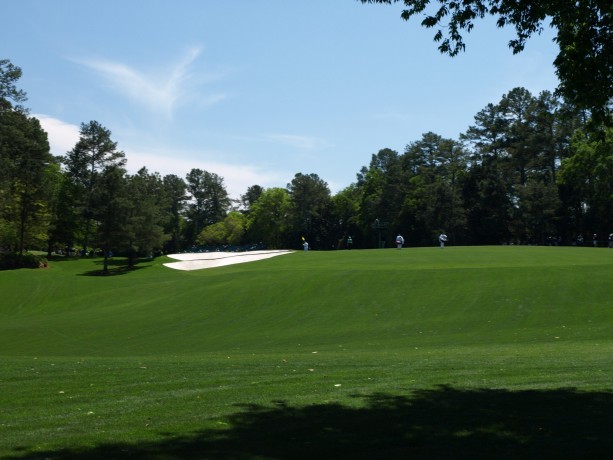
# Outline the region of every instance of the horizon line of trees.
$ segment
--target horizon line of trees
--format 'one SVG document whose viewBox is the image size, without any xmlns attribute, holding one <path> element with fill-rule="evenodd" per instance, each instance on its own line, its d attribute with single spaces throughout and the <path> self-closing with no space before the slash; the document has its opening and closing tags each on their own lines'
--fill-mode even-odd
<svg viewBox="0 0 613 460">
<path fill-rule="evenodd" d="M 81 125 L 79 141 L 64 156 L 54 157 L 50 152 L 46 133 L 22 105 L 27 95 L 15 85 L 22 71 L 7 60 L 0 60 L 0 252 L 24 253 L 27 249 L 43 249 L 52 252 L 76 247 L 83 255 L 96 251 L 104 255 L 106 271 L 110 253 L 126 255 L 131 264 L 139 257 L 161 252 L 179 252 L 198 245 L 220 246 L 225 245 L 262 244 L 272 248 L 299 248 L 303 236 L 315 250 L 342 248 L 348 236 L 352 236 L 354 248 L 373 248 L 391 244 L 395 233 L 402 233 L 408 246 L 434 245 L 439 231 L 447 232 L 450 244 L 545 244 L 554 238 L 568 243 L 597 234 L 603 239 L 613 231 L 613 127 L 594 123 L 587 111 L 578 110 L 546 90 L 535 96 L 522 87 L 512 89 L 496 103 L 490 103 L 475 115 L 474 122 L 458 139 L 445 138 L 433 132 L 424 133 L 420 139 L 409 142 L 402 153 L 386 148 L 380 149 L 356 175 L 356 181 L 332 196 L 327 183 L 316 174 L 298 172 L 285 187 L 250 186 L 240 200 L 231 200 L 220 175 L 194 168 L 184 177 L 149 172 L 145 166 L 135 174 L 127 174 L 125 154 L 111 138 L 111 132 L 95 120 Z"/>
</svg>

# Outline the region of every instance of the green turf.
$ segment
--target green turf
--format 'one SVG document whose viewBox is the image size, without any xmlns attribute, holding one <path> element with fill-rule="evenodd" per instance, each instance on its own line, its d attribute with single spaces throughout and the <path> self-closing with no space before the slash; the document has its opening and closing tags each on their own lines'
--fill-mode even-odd
<svg viewBox="0 0 613 460">
<path fill-rule="evenodd" d="M 163 266 L 164 258 L 139 264 L 132 272 L 117 264 L 111 277 L 99 276 L 100 260 L 53 260 L 48 269 L 0 272 L 0 458 L 474 458 L 527 458 L 553 454 L 563 458 L 607 455 L 613 452 L 613 335 L 613 250 L 569 247 L 453 247 L 295 253 L 257 262 L 190 272 L 174 271 Z"/>
</svg>

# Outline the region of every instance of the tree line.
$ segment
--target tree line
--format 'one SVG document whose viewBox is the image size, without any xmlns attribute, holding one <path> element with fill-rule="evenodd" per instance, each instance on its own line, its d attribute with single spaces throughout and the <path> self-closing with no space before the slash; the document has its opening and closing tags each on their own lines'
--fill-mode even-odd
<svg viewBox="0 0 613 460">
<path fill-rule="evenodd" d="M 51 155 L 47 135 L 38 121 L 21 105 L 27 97 L 16 85 L 22 70 L 4 59 L 0 63 L 0 252 L 22 254 L 28 249 L 103 255 L 106 269 L 110 254 L 124 255 L 132 265 L 138 257 L 189 250 L 197 246 L 230 246 L 258 244 L 271 248 L 298 248 L 303 236 L 314 249 L 341 249 L 350 235 L 356 248 L 390 247 L 394 235 L 401 232 L 410 246 L 433 245 L 439 232 L 446 232 L 452 245 L 497 244 L 570 244 L 597 234 L 604 240 L 613 230 L 613 129 L 605 124 L 595 124 L 588 111 L 579 109 L 547 91 L 534 95 L 524 88 L 515 88 L 475 114 L 473 124 L 455 140 L 430 132 L 407 144 L 402 153 L 385 147 L 372 155 L 369 163 L 356 172 L 356 181 L 334 194 L 318 174 L 297 173 L 285 187 L 250 186 L 238 200 L 230 199 L 221 176 L 194 167 L 184 178 L 172 174 L 163 176 L 144 167 L 132 175 L 125 170 L 126 158 L 109 130 L 95 120 L 81 124 L 78 142 L 64 156 Z"/>
</svg>

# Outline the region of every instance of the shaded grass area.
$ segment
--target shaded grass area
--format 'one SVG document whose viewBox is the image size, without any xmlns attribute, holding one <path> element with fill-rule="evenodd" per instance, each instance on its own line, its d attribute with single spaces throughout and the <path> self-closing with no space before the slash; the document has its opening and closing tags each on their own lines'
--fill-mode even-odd
<svg viewBox="0 0 613 460">
<path fill-rule="evenodd" d="M 401 451 L 421 458 L 462 448 L 451 457 L 495 455 L 499 458 L 526 458 L 523 454 L 553 451 L 604 453 L 610 446 L 612 399 L 609 387 L 613 377 L 610 361 L 613 343 L 579 347 L 561 344 L 534 346 L 429 347 L 424 349 L 353 352 L 349 350 L 304 350 L 300 353 L 157 356 L 122 358 L 4 358 L 2 407 L 0 457 L 5 458 L 140 458 L 312 458 L 313 453 L 326 458 L 406 458 Z"/>
<path fill-rule="evenodd" d="M 160 459 L 165 458 L 188 459 L 199 458 L 220 459 L 283 458 L 309 459 L 314 458 L 353 458 L 376 459 L 403 458 L 580 458 L 607 458 L 613 450 L 613 392 L 582 393 L 572 389 L 514 391 L 485 389 L 465 390 L 441 386 L 433 389 L 416 391 L 407 396 L 381 393 L 357 397 L 363 405 L 352 407 L 336 403 L 318 404 L 303 407 L 289 405 L 283 401 L 276 401 L 274 407 L 251 404 L 238 406 L 223 427 L 197 429 L 177 436 L 169 433 L 154 441 L 135 442 L 106 442 L 93 447 L 70 447 L 20 455 L 18 450 L 7 458 L 18 459 Z"/>
<path fill-rule="evenodd" d="M 613 341 L 610 334 L 613 323 L 613 252 L 584 248 L 493 247 L 297 253 L 263 261 L 194 272 L 176 272 L 163 266 L 164 258 L 139 263 L 137 270 L 125 270 L 120 260 L 115 267 L 123 276 L 83 276 L 99 271 L 99 259 L 53 261 L 48 269 L 0 272 L 0 458 L 444 458 L 602 457 L 611 452 Z"/>
</svg>

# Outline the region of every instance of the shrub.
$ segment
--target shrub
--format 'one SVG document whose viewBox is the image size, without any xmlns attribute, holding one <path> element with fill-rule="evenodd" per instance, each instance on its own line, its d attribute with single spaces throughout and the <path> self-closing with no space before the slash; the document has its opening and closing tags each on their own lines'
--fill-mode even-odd
<svg viewBox="0 0 613 460">
<path fill-rule="evenodd" d="M 32 254 L 25 254 L 21 255 L 13 253 L 0 255 L 0 270 L 5 270 L 25 268 L 40 268 L 47 267 L 48 261 L 45 257 Z"/>
</svg>

